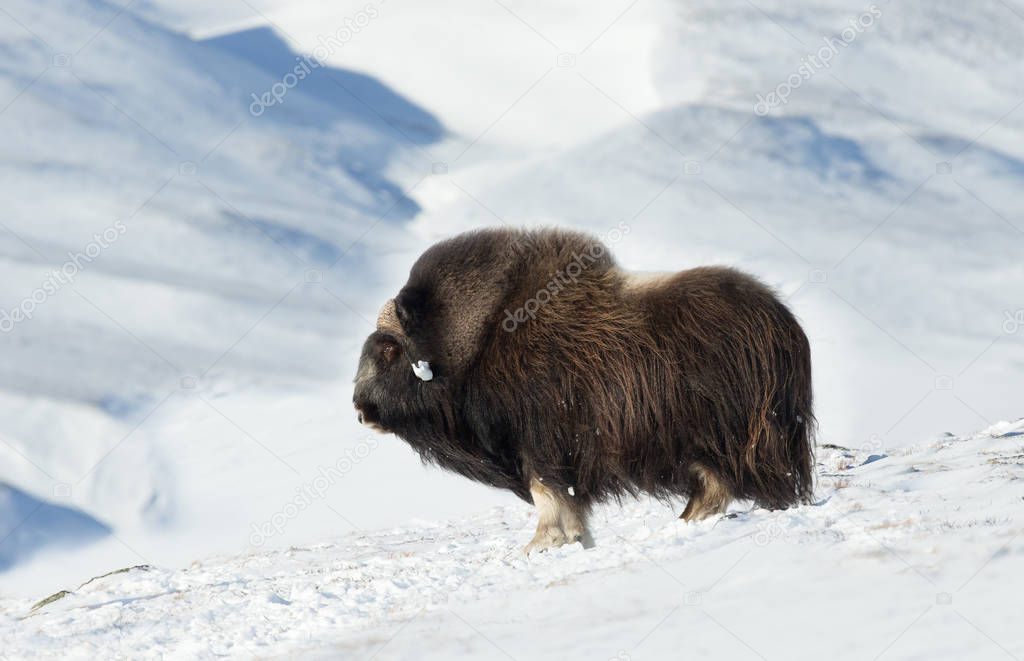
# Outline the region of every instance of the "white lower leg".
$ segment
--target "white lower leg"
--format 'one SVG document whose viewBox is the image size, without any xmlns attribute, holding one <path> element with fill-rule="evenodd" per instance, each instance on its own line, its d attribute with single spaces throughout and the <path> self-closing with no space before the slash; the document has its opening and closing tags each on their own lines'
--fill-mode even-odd
<svg viewBox="0 0 1024 661">
<path fill-rule="evenodd" d="M 587 548 L 593 547 L 593 541 L 587 529 L 582 516 L 568 503 L 537 479 L 531 479 L 530 491 L 539 515 L 539 523 L 533 540 L 523 550 L 528 554 L 534 551 L 542 551 L 579 541 Z"/>
</svg>

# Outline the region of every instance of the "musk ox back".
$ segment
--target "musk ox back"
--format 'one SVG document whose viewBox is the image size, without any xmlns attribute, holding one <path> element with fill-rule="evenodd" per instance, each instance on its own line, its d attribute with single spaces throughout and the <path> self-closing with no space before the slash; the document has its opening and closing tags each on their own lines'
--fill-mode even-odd
<svg viewBox="0 0 1024 661">
<path fill-rule="evenodd" d="M 413 266 L 406 286 L 381 310 L 376 331 L 366 340 L 357 373 L 354 400 L 361 422 L 403 438 L 427 461 L 484 483 L 509 490 L 538 507 L 541 522 L 527 552 L 579 540 L 587 544 L 586 516 L 593 502 L 646 492 L 658 497 L 689 496 L 682 518 L 699 519 L 724 511 L 731 499 L 750 499 L 769 508 L 783 508 L 808 498 L 812 488 L 812 410 L 810 353 L 807 339 L 793 315 L 771 290 L 753 278 L 729 268 L 708 267 L 644 278 L 619 270 L 604 245 L 593 237 L 569 231 L 488 229 L 461 235 L 430 247 Z"/>
</svg>

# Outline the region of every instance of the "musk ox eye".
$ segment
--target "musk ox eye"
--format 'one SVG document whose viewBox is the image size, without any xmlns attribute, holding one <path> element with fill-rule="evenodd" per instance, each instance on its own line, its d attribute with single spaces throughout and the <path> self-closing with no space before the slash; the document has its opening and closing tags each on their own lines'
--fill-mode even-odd
<svg viewBox="0 0 1024 661">
<path fill-rule="evenodd" d="M 392 363 L 398 356 L 400 349 L 398 345 L 391 341 L 382 341 L 379 349 L 382 359 L 387 363 Z"/>
</svg>

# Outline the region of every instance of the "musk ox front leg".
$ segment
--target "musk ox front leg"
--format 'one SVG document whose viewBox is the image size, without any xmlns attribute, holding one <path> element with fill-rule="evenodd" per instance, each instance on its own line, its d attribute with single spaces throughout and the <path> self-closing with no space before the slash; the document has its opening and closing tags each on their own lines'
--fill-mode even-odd
<svg viewBox="0 0 1024 661">
<path fill-rule="evenodd" d="M 579 541 L 586 549 L 595 546 L 586 525 L 586 510 L 569 493 L 563 494 L 548 488 L 539 478 L 531 478 L 530 491 L 539 515 L 539 523 L 533 539 L 523 550 L 528 555 L 535 551 L 543 552 L 548 549 Z"/>
</svg>

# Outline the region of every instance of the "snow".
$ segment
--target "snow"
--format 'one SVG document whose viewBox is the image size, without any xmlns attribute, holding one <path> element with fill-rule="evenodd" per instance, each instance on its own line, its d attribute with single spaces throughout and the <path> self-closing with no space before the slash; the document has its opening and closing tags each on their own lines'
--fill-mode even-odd
<svg viewBox="0 0 1024 661">
<path fill-rule="evenodd" d="M 9 0 L 0 12 L 0 204 L 0 591 L 5 619 L 0 654 L 16 658 L 62 650 L 82 656 L 117 648 L 132 656 L 366 653 L 460 655 L 640 657 L 693 649 L 697 655 L 945 657 L 1023 654 L 1009 621 L 1020 553 L 1018 423 L 1024 386 L 1024 263 L 1020 260 L 1024 150 L 1019 3 L 908 0 L 875 4 L 881 15 L 765 114 L 754 106 L 870 7 L 829 0 L 595 0 L 585 10 L 573 2 L 334 2 L 153 0 L 135 3 Z M 397 292 L 421 248 L 456 231 L 501 224 L 570 226 L 603 236 L 623 266 L 651 274 L 717 262 L 753 272 L 781 292 L 812 340 L 822 482 L 818 504 L 783 514 L 737 510 L 737 517 L 688 526 L 674 520 L 682 504 L 629 503 L 599 511 L 596 550 L 564 549 L 527 561 L 515 554 L 530 537 L 531 513 L 513 497 L 423 466 L 407 445 L 359 427 L 351 406 L 351 376 L 379 305 Z M 294 85 L 285 76 L 327 42 L 325 65 Z M 33 602 L 64 589 L 75 591 L 23 620 Z M 151 566 L 78 586 L 87 578 L 138 564 Z"/>
<path fill-rule="evenodd" d="M 33 609 L 36 598 L 0 601 L 2 649 L 11 657 L 114 655 L 142 658 L 289 656 L 324 658 L 666 658 L 684 648 L 711 658 L 1002 658 L 1024 654 L 1015 577 L 1024 567 L 1015 516 L 1024 497 L 1024 420 L 961 437 L 948 436 L 903 449 L 829 450 L 813 505 L 772 512 L 736 503 L 725 516 L 691 524 L 675 519 L 678 509 L 649 501 L 600 508 L 593 522 L 597 547 L 585 551 L 578 544 L 526 558 L 521 549 L 536 522 L 527 505 L 500 507 L 464 518 L 356 532 L 314 544 L 200 560 L 183 569 L 141 566 L 70 587 L 67 595 Z"/>
<path fill-rule="evenodd" d="M 0 485 L 0 530 L 5 530 L 7 544 L 0 548 L 0 572 L 16 565 L 37 550 L 61 545 L 71 550 L 82 544 L 108 535 L 111 531 L 108 527 L 85 514 L 68 507 L 43 501 L 12 487 Z"/>
</svg>

